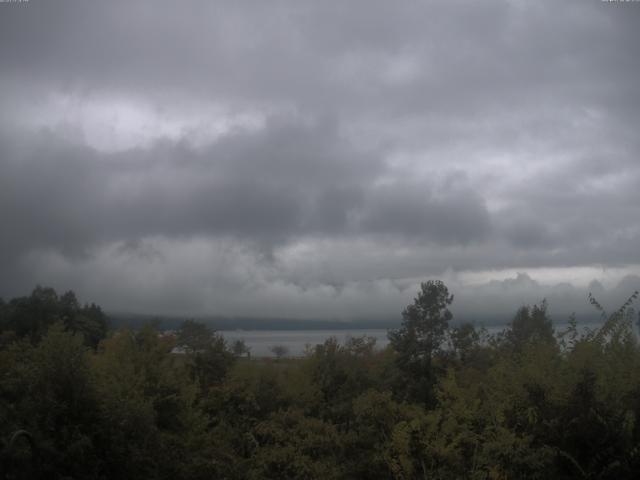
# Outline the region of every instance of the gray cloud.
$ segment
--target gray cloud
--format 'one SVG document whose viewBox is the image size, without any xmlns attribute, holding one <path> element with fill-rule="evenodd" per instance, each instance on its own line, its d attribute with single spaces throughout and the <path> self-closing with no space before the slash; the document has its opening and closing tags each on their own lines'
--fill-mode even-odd
<svg viewBox="0 0 640 480">
<path fill-rule="evenodd" d="M 575 1 L 526 3 L 518 1 L 428 3 L 371 1 L 343 4 L 296 1 L 235 3 L 231 2 L 38 2 L 29 3 L 0 5 L 0 216 L 4 227 L 0 239 L 0 295 L 16 294 L 38 282 L 86 289 L 86 294 L 113 307 L 261 314 L 259 305 L 275 314 L 367 315 L 365 293 L 378 297 L 381 303 L 367 311 L 396 311 L 419 279 L 456 273 L 600 267 L 639 274 L 640 208 L 640 141 L 637 135 L 640 63 L 636 50 L 640 9 L 633 5 Z M 470 290 L 461 283 L 475 308 L 500 290 L 510 306 L 517 298 L 517 287 Z M 526 287 L 537 294 L 560 281 Z"/>
<path fill-rule="evenodd" d="M 590 323 L 600 321 L 600 313 L 588 301 L 588 294 L 592 293 L 608 314 L 614 313 L 640 286 L 640 277 L 636 275 L 626 275 L 618 283 L 606 288 L 596 281 L 592 281 L 588 286 L 575 286 L 569 283 L 545 284 L 535 280 L 525 273 L 519 273 L 514 277 L 501 280 L 495 280 L 475 286 L 453 286 L 459 293 L 455 311 L 459 317 L 466 319 L 482 319 L 485 323 L 500 322 L 511 318 L 520 305 L 538 304 L 544 299 L 548 302 L 550 314 L 556 322 L 565 322 L 574 314 L 580 323 Z"/>
<path fill-rule="evenodd" d="M 365 231 L 384 233 L 406 233 L 443 243 L 465 243 L 484 239 L 490 230 L 490 219 L 483 200 L 479 195 L 464 190 L 447 192 L 442 198 L 435 198 L 425 185 L 413 185 L 409 182 L 398 182 L 383 188 L 370 188 L 366 210 L 363 214 L 360 223 Z"/>
<path fill-rule="evenodd" d="M 33 144 L 20 152 L 6 152 L 2 157 L 2 189 L 6 198 L 0 213 L 14 226 L 3 237 L 2 251 L 16 256 L 37 248 L 54 248 L 66 253 L 80 253 L 97 244 L 154 235 L 185 236 L 202 234 L 231 235 L 272 243 L 288 241 L 295 236 L 315 234 L 359 234 L 376 233 L 441 242 L 467 242 L 480 238 L 487 230 L 488 215 L 479 198 L 468 192 L 446 192 L 441 199 L 432 198 L 428 185 L 412 185 L 408 178 L 382 190 L 371 185 L 387 172 L 379 158 L 358 153 L 328 124 L 301 126 L 276 120 L 257 133 L 239 131 L 200 151 L 179 143 L 160 142 L 149 149 L 110 154 L 100 153 L 88 147 L 58 140 L 53 131 L 32 136 Z"/>
</svg>

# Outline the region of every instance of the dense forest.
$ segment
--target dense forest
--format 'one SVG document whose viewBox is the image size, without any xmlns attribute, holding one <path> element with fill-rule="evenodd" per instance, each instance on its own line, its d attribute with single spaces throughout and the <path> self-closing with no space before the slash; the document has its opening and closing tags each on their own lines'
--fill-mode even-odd
<svg viewBox="0 0 640 480">
<path fill-rule="evenodd" d="M 371 337 L 353 338 L 341 345 L 335 338 L 310 348 L 302 358 L 251 358 L 243 344 L 229 345 L 203 322 L 185 321 L 175 333 L 161 332 L 153 322 L 137 330 L 110 329 L 105 315 L 97 305 L 81 305 L 72 291 L 59 296 L 53 289 L 37 287 L 30 296 L 0 302 L 0 445 L 2 477 L 8 479 L 452 479 L 563 478 L 615 479 L 638 478 L 640 467 L 640 348 L 633 330 L 635 293 L 616 311 L 608 315 L 594 297 L 588 299 L 603 316 L 599 329 L 582 331 L 574 317 L 565 331 L 555 331 L 545 303 L 520 307 L 502 334 L 490 335 L 470 324 L 456 324 L 449 309 L 453 299 L 442 281 L 423 282 L 415 300 L 402 313 L 401 327 L 389 332 L 390 345 L 379 350 Z"/>
</svg>

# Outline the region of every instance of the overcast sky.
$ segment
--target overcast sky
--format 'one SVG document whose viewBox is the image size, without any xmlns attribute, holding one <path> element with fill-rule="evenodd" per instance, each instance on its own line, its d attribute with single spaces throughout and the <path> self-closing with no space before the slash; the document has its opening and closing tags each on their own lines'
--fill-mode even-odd
<svg viewBox="0 0 640 480">
<path fill-rule="evenodd" d="M 0 5 L 0 297 L 27 294 L 37 283 L 76 291 L 81 300 L 94 301 L 111 311 L 309 318 L 395 318 L 416 293 L 420 281 L 441 277 L 456 295 L 455 306 L 459 315 L 512 313 L 520 304 L 548 298 L 558 316 L 587 307 L 587 290 L 613 303 L 640 286 L 640 3 L 577 1 L 240 1 L 32 1 Z"/>
</svg>

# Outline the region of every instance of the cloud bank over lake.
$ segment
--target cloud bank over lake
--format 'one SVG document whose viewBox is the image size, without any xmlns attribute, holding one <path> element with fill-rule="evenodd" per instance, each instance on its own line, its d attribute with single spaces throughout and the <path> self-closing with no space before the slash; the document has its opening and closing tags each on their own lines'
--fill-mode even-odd
<svg viewBox="0 0 640 480">
<path fill-rule="evenodd" d="M 310 318 L 383 318 L 396 315 L 412 299 L 421 280 L 443 278 L 455 294 L 459 314 L 498 315 L 546 297 L 559 315 L 584 311 L 588 290 L 612 303 L 640 288 L 640 94 L 637 81 L 640 76 L 640 7 L 602 2 L 401 2 L 365 1 L 344 3 L 296 1 L 264 2 L 31 2 L 0 5 L 0 254 L 0 297 L 24 294 L 37 283 L 73 290 L 109 309 L 140 312 Z"/>
</svg>

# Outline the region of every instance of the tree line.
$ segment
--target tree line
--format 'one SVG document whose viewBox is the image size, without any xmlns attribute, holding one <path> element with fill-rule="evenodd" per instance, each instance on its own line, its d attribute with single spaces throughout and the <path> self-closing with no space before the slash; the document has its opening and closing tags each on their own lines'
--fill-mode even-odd
<svg viewBox="0 0 640 480">
<path fill-rule="evenodd" d="M 202 322 L 185 321 L 175 333 L 161 332 L 153 322 L 137 330 L 109 329 L 106 316 L 96 304 L 81 305 L 71 291 L 59 296 L 53 289 L 37 287 L 30 296 L 0 302 L 0 479 L 134 479 L 468 479 L 547 478 L 632 479 L 640 472 L 640 349 L 633 329 L 635 293 L 609 316 L 593 296 L 588 300 L 602 313 L 602 326 L 581 332 L 574 317 L 566 330 L 555 332 L 545 302 L 519 308 L 504 331 L 493 336 L 471 324 L 453 325 L 450 307 L 454 299 L 442 281 L 423 282 L 415 300 L 403 310 L 400 328 L 389 331 L 389 346 L 378 350 L 372 337 L 352 338 L 341 344 L 334 338 L 309 348 L 304 358 L 251 359 L 242 343 L 232 345 Z"/>
</svg>

